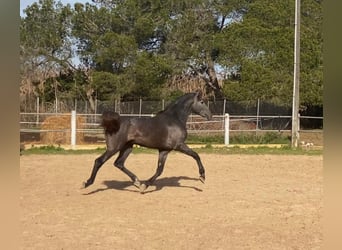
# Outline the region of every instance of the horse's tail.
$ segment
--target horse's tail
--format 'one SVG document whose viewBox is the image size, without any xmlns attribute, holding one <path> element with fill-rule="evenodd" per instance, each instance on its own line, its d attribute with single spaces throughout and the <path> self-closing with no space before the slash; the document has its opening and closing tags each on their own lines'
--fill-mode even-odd
<svg viewBox="0 0 342 250">
<path fill-rule="evenodd" d="M 104 111 L 102 115 L 102 122 L 101 124 L 105 131 L 105 133 L 111 135 L 119 130 L 120 126 L 120 116 L 118 113 L 111 111 Z"/>
</svg>

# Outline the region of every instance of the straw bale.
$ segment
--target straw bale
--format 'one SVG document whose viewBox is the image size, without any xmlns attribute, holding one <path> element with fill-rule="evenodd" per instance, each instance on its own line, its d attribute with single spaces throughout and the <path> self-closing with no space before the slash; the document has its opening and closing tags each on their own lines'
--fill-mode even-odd
<svg viewBox="0 0 342 250">
<path fill-rule="evenodd" d="M 71 115 L 58 115 L 56 116 L 50 116 L 45 119 L 42 124 L 41 127 L 42 130 L 53 130 L 46 132 L 44 131 L 40 133 L 40 138 L 42 143 L 47 144 L 71 144 Z M 80 116 L 76 116 L 76 129 L 82 129 L 85 122 L 85 118 Z M 84 141 L 84 132 L 76 131 L 76 144 L 82 144 Z M 62 130 L 60 131 L 52 131 L 54 130 Z"/>
</svg>

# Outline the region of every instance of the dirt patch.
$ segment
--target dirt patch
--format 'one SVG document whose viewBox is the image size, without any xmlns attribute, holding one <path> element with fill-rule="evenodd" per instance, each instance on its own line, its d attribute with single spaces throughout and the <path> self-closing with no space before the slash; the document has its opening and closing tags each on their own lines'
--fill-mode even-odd
<svg viewBox="0 0 342 250">
<path fill-rule="evenodd" d="M 187 249 L 322 249 L 323 163 L 322 156 L 226 155 L 200 154 L 206 170 L 207 182 L 203 185 L 198 179 L 198 170 L 194 160 L 182 154 L 171 153 L 168 158 L 163 175 L 142 196 L 126 176 L 112 165 L 114 159 L 109 161 L 101 168 L 93 185 L 86 189 L 80 189 L 81 183 L 88 178 L 94 161 L 97 155 L 24 155 L 20 157 L 21 192 L 20 197 L 22 240 L 22 249 Z M 157 154 L 133 154 L 128 158 L 126 166 L 143 180 L 149 178 L 156 170 Z"/>
</svg>

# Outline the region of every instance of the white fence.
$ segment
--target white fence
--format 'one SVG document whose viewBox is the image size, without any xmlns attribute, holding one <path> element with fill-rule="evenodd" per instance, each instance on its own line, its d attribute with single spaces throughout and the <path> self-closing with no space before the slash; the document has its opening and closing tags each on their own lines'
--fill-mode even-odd
<svg viewBox="0 0 342 250">
<path fill-rule="evenodd" d="M 34 137 L 45 133 L 58 132 L 62 133 L 69 138 L 68 142 L 73 148 L 77 143 L 77 136 L 79 132 L 90 137 L 103 137 L 103 130 L 100 126 L 100 122 L 101 114 L 76 114 L 76 110 L 69 113 L 20 113 L 20 131 L 21 135 L 25 134 Z M 187 124 L 188 133 L 203 134 L 218 134 L 223 136 L 225 145 L 229 145 L 230 132 L 253 132 L 257 133 L 261 131 L 266 132 L 276 131 L 279 132 L 291 132 L 291 116 L 262 116 L 232 115 L 226 114 L 224 115 L 214 115 L 212 121 L 207 121 L 203 118 L 199 116 L 193 115 L 190 116 Z M 58 117 L 60 116 L 67 116 L 70 122 L 69 124 L 64 124 L 64 127 L 49 127 L 43 126 L 48 117 Z M 150 117 L 154 115 L 139 114 L 137 115 L 127 114 L 119 114 L 122 116 L 128 116 L 132 117 L 137 116 L 139 117 L 146 116 Z M 313 119 L 322 120 L 324 117 L 317 117 L 301 116 L 299 120 L 308 119 Z M 301 132 L 308 131 L 314 132 L 318 130 L 300 130 Z M 80 117 L 82 117 L 82 121 L 79 120 Z M 25 141 L 25 137 L 21 140 Z"/>
</svg>

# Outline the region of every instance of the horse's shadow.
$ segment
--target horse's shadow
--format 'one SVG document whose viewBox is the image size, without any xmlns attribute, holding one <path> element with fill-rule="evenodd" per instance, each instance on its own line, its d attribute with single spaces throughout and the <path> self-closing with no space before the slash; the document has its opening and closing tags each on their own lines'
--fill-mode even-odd
<svg viewBox="0 0 342 250">
<path fill-rule="evenodd" d="M 175 187 L 192 189 L 199 192 L 202 192 L 203 190 L 194 186 L 184 185 L 181 184 L 180 181 L 183 180 L 199 181 L 200 180 L 196 178 L 192 178 L 184 176 L 179 176 L 175 177 L 166 177 L 158 179 L 150 186 L 147 189 L 144 193 L 145 194 L 154 192 L 159 191 L 164 188 L 167 187 Z M 109 190 L 112 189 L 125 191 L 132 192 L 140 192 L 137 188 L 133 189 L 134 185 L 131 181 L 120 181 L 113 180 L 109 181 L 104 181 L 103 184 L 107 187 L 97 189 L 83 195 L 88 195 L 103 191 Z"/>
</svg>

